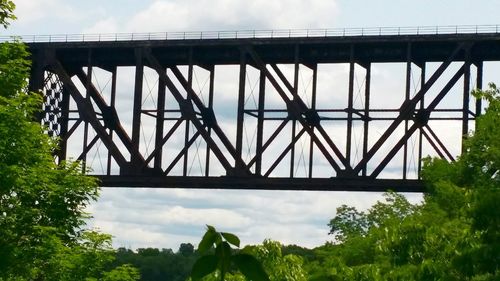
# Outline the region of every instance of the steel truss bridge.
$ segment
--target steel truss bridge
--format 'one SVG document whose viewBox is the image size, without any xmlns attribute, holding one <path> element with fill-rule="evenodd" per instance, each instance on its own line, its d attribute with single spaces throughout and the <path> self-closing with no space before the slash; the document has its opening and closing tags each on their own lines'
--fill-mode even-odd
<svg viewBox="0 0 500 281">
<path fill-rule="evenodd" d="M 124 38 L 99 36 L 73 41 L 68 36 L 45 38 L 44 42 L 28 43 L 33 61 L 29 89 L 43 92 L 44 104 L 40 118 L 48 134 L 61 138 L 56 160 L 84 160 L 105 187 L 137 187 L 298 190 L 382 191 L 389 189 L 406 192 L 420 192 L 425 189 L 420 179 L 422 158 L 429 154 L 453 161 L 459 152 L 462 139 L 473 127 L 473 120 L 481 114 L 482 103 L 469 95 L 473 87 L 481 88 L 483 83 L 483 61 L 500 61 L 500 34 L 496 31 L 479 32 L 456 32 L 413 34 L 377 32 L 358 34 L 301 33 L 282 36 L 236 33 L 228 38 L 215 33 L 200 33 L 200 38 L 180 37 L 154 37 L 144 35 Z M 397 64 L 398 71 L 389 72 L 390 80 L 403 86 L 399 92 L 386 85 L 374 86 L 381 75 L 377 67 Z"/>
</svg>

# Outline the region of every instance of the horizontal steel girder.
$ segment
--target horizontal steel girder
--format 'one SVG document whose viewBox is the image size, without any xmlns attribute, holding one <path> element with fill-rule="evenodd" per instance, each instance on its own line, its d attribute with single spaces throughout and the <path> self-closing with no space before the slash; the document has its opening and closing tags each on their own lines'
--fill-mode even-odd
<svg viewBox="0 0 500 281">
<path fill-rule="evenodd" d="M 362 178 L 352 179 L 326 178 L 273 178 L 223 177 L 194 177 L 172 176 L 168 177 L 134 176 L 99 176 L 102 187 L 140 187 L 163 188 L 184 188 L 207 189 L 235 189 L 258 190 L 285 190 L 308 191 L 334 191 L 385 192 L 389 190 L 400 192 L 424 192 L 425 190 L 423 182 L 419 180 L 403 180 Z"/>
</svg>

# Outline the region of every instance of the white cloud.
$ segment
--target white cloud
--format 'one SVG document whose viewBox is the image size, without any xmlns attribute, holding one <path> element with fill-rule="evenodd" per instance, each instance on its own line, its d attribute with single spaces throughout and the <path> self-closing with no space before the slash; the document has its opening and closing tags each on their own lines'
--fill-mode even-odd
<svg viewBox="0 0 500 281">
<path fill-rule="evenodd" d="M 230 30 L 308 28 L 330 27 L 334 25 L 337 12 L 337 6 L 336 1 L 310 0 L 298 0 L 286 1 L 282 0 L 270 1 L 265 0 L 245 1 L 215 0 L 190 0 L 162 1 L 158 0 L 136 14 L 131 18 L 124 18 L 106 19 L 98 21 L 93 25 L 83 29 L 87 33 L 116 32 L 148 32 L 204 30 Z"/>
<path fill-rule="evenodd" d="M 167 189 L 104 189 L 100 200 L 89 209 L 95 217 L 89 224 L 115 236 L 115 246 L 125 246 L 134 248 L 151 246 L 161 248 L 165 247 L 175 249 L 183 242 L 197 243 L 203 234 L 205 224 L 212 224 L 222 231 L 229 231 L 239 235 L 244 244 L 257 244 L 268 238 L 281 241 L 287 244 L 297 244 L 309 247 L 316 247 L 329 240 L 327 223 L 335 214 L 336 207 L 345 204 L 354 206 L 361 210 L 366 209 L 382 197 L 380 193 L 367 195 L 363 193 L 351 192 L 309 192 L 275 191 L 205 190 Z M 411 196 L 413 202 L 418 202 L 422 196 Z"/>
<path fill-rule="evenodd" d="M 108 17 L 108 18 L 101 19 L 95 22 L 91 28 L 84 29 L 82 33 L 87 34 L 105 34 L 116 33 L 119 29 L 119 24 L 116 19 L 112 17 Z"/>
<path fill-rule="evenodd" d="M 52 20 L 56 19 L 61 20 L 61 19 L 66 20 L 70 19 L 75 20 L 82 18 L 82 13 L 79 13 L 64 1 L 60 0 L 46 0 L 42 1 L 26 0 L 15 0 L 16 8 L 15 13 L 18 18 L 23 24 L 27 24 L 44 19 L 50 18 Z"/>
</svg>

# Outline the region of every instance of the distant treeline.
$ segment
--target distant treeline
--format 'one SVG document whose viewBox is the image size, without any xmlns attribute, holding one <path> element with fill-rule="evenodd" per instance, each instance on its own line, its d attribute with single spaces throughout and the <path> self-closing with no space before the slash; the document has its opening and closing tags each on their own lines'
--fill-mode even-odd
<svg viewBox="0 0 500 281">
<path fill-rule="evenodd" d="M 182 243 L 176 253 L 171 249 L 165 248 L 161 249 L 155 248 L 140 248 L 135 251 L 124 248 L 119 248 L 116 253 L 116 258 L 113 267 L 125 264 L 130 264 L 139 269 L 141 276 L 141 280 L 148 281 L 184 281 L 189 277 L 192 267 L 199 255 L 191 243 Z M 305 261 L 314 259 L 314 250 L 309 249 L 294 245 L 282 246 L 282 252 L 283 256 L 290 254 L 302 257 Z"/>
</svg>

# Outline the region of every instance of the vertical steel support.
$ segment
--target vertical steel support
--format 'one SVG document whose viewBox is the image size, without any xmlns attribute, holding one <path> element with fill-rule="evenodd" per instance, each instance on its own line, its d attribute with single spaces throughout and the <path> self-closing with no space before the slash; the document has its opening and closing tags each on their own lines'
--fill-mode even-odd
<svg viewBox="0 0 500 281">
<path fill-rule="evenodd" d="M 112 73 L 111 82 L 111 90 L 110 105 L 110 109 L 114 111 L 115 111 L 116 96 L 117 78 L 117 66 L 114 66 L 111 72 Z M 108 149 L 107 164 L 107 175 L 111 175 L 112 156 L 110 151 Z M 110 138 L 112 141 L 113 137 L 113 132 L 110 128 Z"/>
<path fill-rule="evenodd" d="M 162 163 L 162 157 L 163 151 L 162 147 L 163 145 L 163 141 L 165 114 L 165 110 L 166 88 L 165 82 L 163 79 L 159 79 L 158 82 L 157 110 L 156 115 L 156 129 L 155 142 L 155 146 L 158 150 L 155 157 L 154 162 L 154 168 L 157 170 L 161 169 Z"/>
<path fill-rule="evenodd" d="M 41 93 L 44 87 L 45 73 L 45 68 L 46 66 L 45 61 L 46 55 L 45 57 L 45 52 L 39 50 L 34 52 L 32 55 L 34 59 L 33 58 L 32 66 L 30 72 L 30 77 L 28 86 L 28 90 L 31 92 Z M 42 112 L 38 112 L 34 114 L 34 118 L 37 122 L 41 123 L 42 119 L 43 119 Z"/>
<path fill-rule="evenodd" d="M 347 126 L 346 149 L 346 162 L 351 166 L 351 154 L 352 138 L 353 116 L 353 106 L 354 84 L 355 67 L 354 56 L 354 46 L 351 46 L 350 55 L 349 79 L 348 97 L 347 116 Z"/>
<path fill-rule="evenodd" d="M 86 86 L 85 84 L 86 90 L 86 94 L 85 101 L 90 105 L 91 103 L 90 98 L 91 94 L 92 78 L 92 49 L 88 49 L 87 61 L 87 65 Z M 87 150 L 88 140 L 88 136 L 89 124 L 86 120 L 84 123 L 83 150 L 83 157 L 81 158 L 82 162 L 83 171 L 86 171 L 87 168 L 86 163 Z"/>
<path fill-rule="evenodd" d="M 296 133 L 296 122 L 297 122 L 294 118 L 291 123 L 292 127 L 291 137 L 290 144 L 291 142 L 290 159 L 290 172 L 289 174 L 290 178 L 294 178 L 295 160 L 295 143 L 292 141 L 295 139 Z M 295 48 L 294 69 L 294 82 L 293 87 L 294 95 L 298 97 L 298 89 L 299 73 L 300 69 L 299 60 L 299 54 L 300 50 L 298 45 L 296 45 Z"/>
<path fill-rule="evenodd" d="M 368 63 L 366 66 L 365 90 L 365 97 L 364 112 L 363 135 L 363 158 L 365 158 L 367 154 L 368 150 L 368 145 L 370 114 L 370 98 L 371 76 L 371 63 Z M 367 164 L 365 164 L 362 171 L 362 175 L 365 176 L 367 175 Z"/>
<path fill-rule="evenodd" d="M 209 99 L 208 108 L 212 113 L 213 111 L 214 92 L 215 72 L 215 67 L 213 64 L 210 68 L 210 75 L 209 80 L 210 78 L 209 85 Z M 210 174 L 210 168 L 209 170 L 210 164 L 210 148 L 208 144 L 206 146 L 206 150 L 205 171 L 205 175 L 207 178 Z M 211 135 L 211 130 L 212 132 L 211 126 L 207 126 L 207 131 L 209 138 Z"/>
<path fill-rule="evenodd" d="M 421 179 L 422 162 L 423 152 L 423 127 L 419 127 L 419 138 L 418 159 L 418 166 L 417 171 L 418 169 L 418 179 Z M 420 77 L 421 83 L 420 88 L 421 90 L 424 86 L 426 82 L 426 62 L 422 62 L 421 67 L 421 79 Z M 423 110 L 425 106 L 425 95 L 421 98 L 420 105 L 420 110 Z"/>
<path fill-rule="evenodd" d="M 33 61 L 31 70 L 30 75 L 29 83 L 28 87 L 29 91 L 34 92 L 39 92 L 43 89 L 44 85 L 45 64 L 44 66 L 45 58 L 44 53 L 39 50 L 32 54 L 35 59 Z"/>
<path fill-rule="evenodd" d="M 312 84 L 311 105 L 311 110 L 316 113 L 316 103 L 317 97 L 316 93 L 317 89 L 317 79 L 318 65 L 314 63 L 313 70 Z M 314 149 L 314 140 L 311 136 L 310 138 L 309 151 L 309 178 L 312 178 L 313 167 L 314 159 L 313 155 Z M 314 125 L 311 129 L 311 130 L 314 135 Z"/>
<path fill-rule="evenodd" d="M 463 98 L 462 119 L 462 153 L 464 150 L 464 145 L 463 141 L 467 138 L 469 130 L 469 121 L 470 87 L 470 68 L 471 64 L 470 59 L 470 49 L 466 50 L 465 58 L 464 67 L 465 65 L 464 78 Z"/>
<path fill-rule="evenodd" d="M 407 48 L 406 74 L 406 79 L 405 98 L 405 102 L 408 102 L 410 98 L 411 80 L 412 69 L 411 52 L 411 43 L 408 43 Z M 408 142 L 405 142 L 403 150 L 403 179 L 407 179 L 408 161 Z M 407 134 L 409 126 L 409 121 L 407 118 L 404 123 L 404 134 Z"/>
<path fill-rule="evenodd" d="M 482 90 L 483 86 L 483 62 L 481 61 L 476 64 L 477 71 L 476 84 L 476 88 L 480 90 Z M 482 99 L 477 97 L 475 107 L 475 111 L 476 117 L 477 117 L 481 116 L 482 112 Z"/>
<path fill-rule="evenodd" d="M 60 133 L 59 135 L 60 139 L 60 143 L 59 143 L 57 156 L 58 156 L 59 164 L 62 160 L 66 160 L 67 152 L 67 143 L 68 139 L 67 132 L 68 134 L 69 116 L 69 106 L 70 94 L 67 87 L 63 86 L 62 91 L 62 101 L 60 105 L 61 117 L 59 121 L 60 125 Z"/>
<path fill-rule="evenodd" d="M 261 177 L 262 173 L 262 151 L 263 141 L 264 119 L 265 96 L 266 76 L 263 71 L 260 71 L 259 86 L 258 109 L 257 131 L 256 150 L 255 174 Z"/>
<path fill-rule="evenodd" d="M 235 168 L 238 169 L 243 167 L 245 163 L 242 163 L 242 157 L 243 137 L 244 115 L 245 96 L 246 80 L 246 52 L 242 50 L 240 52 L 240 59 L 239 82 L 238 102 L 237 107 L 237 122 L 236 143 L 236 147 Z"/>
<path fill-rule="evenodd" d="M 190 142 L 190 122 L 187 118 L 186 120 L 185 127 L 185 134 L 184 143 L 185 151 L 183 159 L 183 176 L 187 176 L 188 168 L 189 147 L 188 143 Z M 189 50 L 189 55 L 188 76 L 188 86 L 191 90 L 192 89 L 193 77 L 194 66 L 193 65 L 193 50 L 191 47 Z M 186 95 L 186 99 L 191 103 L 192 98 L 189 91 L 187 91 Z"/>
<path fill-rule="evenodd" d="M 142 49 L 137 48 L 135 51 L 135 60 L 136 60 L 134 96 L 133 110 L 132 131 L 132 143 L 133 149 L 131 155 L 131 162 L 132 166 L 141 165 L 139 164 L 140 160 L 139 151 L 141 125 L 142 103 L 144 67 Z"/>
</svg>

